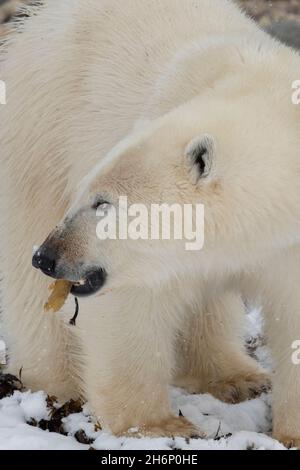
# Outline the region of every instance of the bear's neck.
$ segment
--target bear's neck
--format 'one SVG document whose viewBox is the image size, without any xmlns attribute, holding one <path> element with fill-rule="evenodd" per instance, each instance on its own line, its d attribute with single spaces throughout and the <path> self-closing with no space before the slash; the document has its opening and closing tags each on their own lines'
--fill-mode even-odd
<svg viewBox="0 0 300 470">
<path fill-rule="evenodd" d="M 249 93 L 249 85 L 255 87 L 259 86 L 261 72 L 264 68 L 264 77 L 266 77 L 265 71 L 269 66 L 270 78 L 276 79 L 280 73 L 285 73 L 287 81 L 289 76 L 293 77 L 300 64 L 299 56 L 291 54 L 291 50 L 284 46 L 280 46 L 263 31 L 257 31 L 256 35 L 243 34 L 239 33 L 221 36 L 211 36 L 206 40 L 185 45 L 182 49 L 177 52 L 157 79 L 153 92 L 145 106 L 144 112 L 140 120 L 141 124 L 156 119 L 209 90 L 213 91 L 228 86 L 232 90 L 232 86 L 244 87 Z M 278 54 L 280 54 L 280 60 L 286 65 L 278 71 Z M 261 86 L 269 86 L 262 83 Z"/>
</svg>

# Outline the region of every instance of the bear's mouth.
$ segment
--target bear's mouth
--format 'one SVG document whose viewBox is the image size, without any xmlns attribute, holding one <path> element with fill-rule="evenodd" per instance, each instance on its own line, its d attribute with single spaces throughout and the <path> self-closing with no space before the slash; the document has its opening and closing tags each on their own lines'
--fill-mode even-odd
<svg viewBox="0 0 300 470">
<path fill-rule="evenodd" d="M 77 297 L 81 297 L 90 296 L 98 292 L 103 286 L 106 280 L 107 275 L 105 270 L 101 268 L 94 271 L 88 272 L 83 279 L 78 282 L 73 283 L 71 289 L 71 294 Z"/>
</svg>

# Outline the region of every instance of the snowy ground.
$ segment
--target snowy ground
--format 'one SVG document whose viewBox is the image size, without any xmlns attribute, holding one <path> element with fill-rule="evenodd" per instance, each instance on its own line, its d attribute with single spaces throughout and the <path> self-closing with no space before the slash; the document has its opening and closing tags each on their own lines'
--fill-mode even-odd
<svg viewBox="0 0 300 470">
<path fill-rule="evenodd" d="M 87 449 L 92 448 L 102 450 L 128 450 L 139 449 L 148 450 L 153 449 L 157 450 L 180 449 L 186 450 L 225 449 L 251 449 L 284 450 L 283 446 L 269 436 L 271 425 L 270 394 L 264 394 L 259 398 L 235 405 L 229 405 L 221 402 L 209 395 L 190 395 L 181 390 L 174 388 L 170 390 L 174 412 L 181 413 L 201 428 L 207 434 L 207 439 L 159 438 L 155 439 L 143 438 L 117 438 L 106 432 L 99 430 L 95 430 L 95 426 L 90 417 L 87 404 L 82 407 L 75 403 L 59 410 L 59 404 L 51 402 L 45 392 L 16 391 L 11 395 L 0 400 L 0 450 L 7 449 Z M 270 369 L 271 365 L 269 355 L 261 334 L 261 317 L 258 311 L 253 311 L 248 317 L 248 327 L 247 342 L 250 352 L 255 355 L 266 368 Z M 58 432 L 49 432 L 55 428 Z M 53 412 L 55 417 L 53 421 Z"/>
</svg>

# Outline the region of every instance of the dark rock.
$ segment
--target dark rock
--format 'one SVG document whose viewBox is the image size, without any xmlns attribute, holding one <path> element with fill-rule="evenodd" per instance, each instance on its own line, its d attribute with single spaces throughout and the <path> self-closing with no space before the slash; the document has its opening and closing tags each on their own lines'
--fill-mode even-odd
<svg viewBox="0 0 300 470">
<path fill-rule="evenodd" d="M 80 430 L 76 432 L 74 436 L 77 441 L 82 444 L 85 444 L 89 445 L 93 443 L 95 441 L 87 436 L 84 430 Z"/>
<path fill-rule="evenodd" d="M 15 392 L 13 391 L 22 391 L 23 389 L 23 385 L 20 379 L 10 374 L 1 374 L 0 372 L 0 399 L 10 396 Z"/>
</svg>

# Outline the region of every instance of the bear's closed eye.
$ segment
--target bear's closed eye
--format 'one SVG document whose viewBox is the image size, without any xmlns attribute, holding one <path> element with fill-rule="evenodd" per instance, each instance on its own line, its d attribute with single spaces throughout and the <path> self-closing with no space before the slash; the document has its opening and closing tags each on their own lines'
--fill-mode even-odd
<svg viewBox="0 0 300 470">
<path fill-rule="evenodd" d="M 96 210 L 100 207 L 103 207 L 103 209 L 105 205 L 109 206 L 110 204 L 109 202 L 103 199 L 98 199 L 100 200 L 96 200 L 94 203 L 93 202 L 92 209 Z"/>
</svg>

